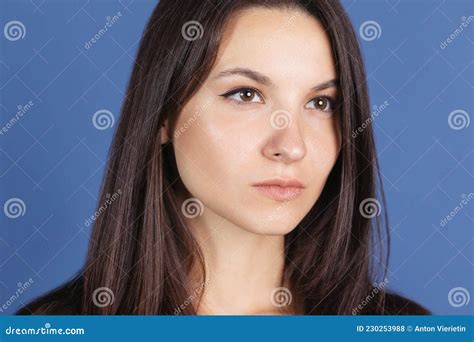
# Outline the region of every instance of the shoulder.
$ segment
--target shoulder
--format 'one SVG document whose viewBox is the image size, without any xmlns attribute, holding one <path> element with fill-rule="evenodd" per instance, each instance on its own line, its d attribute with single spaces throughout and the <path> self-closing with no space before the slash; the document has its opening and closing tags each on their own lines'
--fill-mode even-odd
<svg viewBox="0 0 474 342">
<path fill-rule="evenodd" d="M 426 308 L 420 304 L 401 295 L 394 293 L 385 293 L 384 307 L 383 312 L 384 315 L 431 315 L 431 312 Z"/>
<path fill-rule="evenodd" d="M 35 299 L 31 302 L 17 311 L 15 315 L 75 315 L 80 314 L 81 310 L 82 293 L 83 283 L 83 277 L 80 275 L 76 275 L 73 279 L 45 294 Z"/>
</svg>

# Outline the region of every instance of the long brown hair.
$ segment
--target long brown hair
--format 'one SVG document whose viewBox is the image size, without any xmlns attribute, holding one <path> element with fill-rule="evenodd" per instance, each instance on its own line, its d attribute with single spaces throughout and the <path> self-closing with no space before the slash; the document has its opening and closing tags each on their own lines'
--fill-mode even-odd
<svg viewBox="0 0 474 342">
<path fill-rule="evenodd" d="M 255 6 L 303 9 L 322 24 L 331 42 L 340 89 L 339 122 L 343 141 L 340 154 L 320 197 L 307 215 L 293 231 L 285 236 L 285 277 L 291 285 L 291 291 L 302 300 L 304 314 L 351 314 L 373 288 L 373 282 L 385 278 L 389 247 L 379 243 L 388 239 L 388 231 L 382 231 L 382 227 L 387 227 L 385 212 L 380 216 L 361 215 L 359 208 L 364 200 L 378 198 L 382 208 L 384 203 L 372 130 L 369 124 L 353 138 L 352 133 L 371 117 L 363 60 L 351 23 L 339 2 L 334 0 L 238 0 L 175 1 L 161 0 L 154 10 L 143 35 L 123 106 L 120 121 L 112 143 L 99 203 L 105 203 L 111 194 L 122 192 L 95 221 L 87 261 L 82 274 L 84 281 L 82 304 L 82 314 L 173 314 L 177 306 L 187 301 L 193 291 L 189 286 L 189 273 L 196 265 L 204 272 L 203 256 L 185 221 L 177 203 L 176 190 L 180 183 L 171 143 L 161 146 L 160 128 L 168 118 L 173 123 L 183 107 L 204 82 L 214 63 L 225 24 L 236 11 Z M 98 306 L 93 300 L 98 288 L 109 288 L 113 293 L 114 301 L 108 306 Z M 203 29 L 198 39 L 183 39 L 182 29 L 190 20 L 199 23 Z M 195 306 L 187 304 L 179 313 L 190 315 L 196 314 Z M 370 304 L 377 311 L 382 308 L 383 295 Z"/>
</svg>

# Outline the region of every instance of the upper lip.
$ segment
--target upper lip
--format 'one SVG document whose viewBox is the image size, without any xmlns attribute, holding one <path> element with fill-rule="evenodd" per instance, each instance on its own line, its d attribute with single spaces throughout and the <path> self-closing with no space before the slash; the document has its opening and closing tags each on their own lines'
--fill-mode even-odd
<svg viewBox="0 0 474 342">
<path fill-rule="evenodd" d="M 296 179 L 292 179 L 274 178 L 276 179 L 271 179 L 260 182 L 253 184 L 253 186 L 272 185 L 284 187 L 295 187 L 304 188 L 304 186 L 301 182 Z"/>
</svg>

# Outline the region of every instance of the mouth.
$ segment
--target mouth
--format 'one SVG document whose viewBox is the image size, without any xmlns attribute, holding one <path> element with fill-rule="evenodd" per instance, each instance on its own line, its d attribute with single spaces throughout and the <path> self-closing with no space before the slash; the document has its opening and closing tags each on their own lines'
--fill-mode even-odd
<svg viewBox="0 0 474 342">
<path fill-rule="evenodd" d="M 301 195 L 304 189 L 304 185 L 300 182 L 296 180 L 290 180 L 277 179 L 273 180 L 270 180 L 255 184 L 252 186 L 257 189 L 260 193 L 274 200 L 279 201 L 289 201 L 294 199 Z"/>
</svg>

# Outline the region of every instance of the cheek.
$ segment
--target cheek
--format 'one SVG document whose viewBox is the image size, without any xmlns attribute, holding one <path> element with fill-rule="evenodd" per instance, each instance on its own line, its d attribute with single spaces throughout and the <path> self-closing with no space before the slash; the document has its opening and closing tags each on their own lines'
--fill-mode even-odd
<svg viewBox="0 0 474 342">
<path fill-rule="evenodd" d="M 215 106 L 212 111 L 208 111 L 196 120 L 173 142 L 178 170 L 181 178 L 187 189 L 194 195 L 204 197 L 213 196 L 217 193 L 225 195 L 231 188 L 244 181 L 243 176 L 248 169 L 248 159 L 255 151 L 257 142 L 252 140 L 257 136 L 255 132 L 249 131 L 254 126 L 236 122 L 235 119 L 220 111 Z M 185 122 L 189 122 L 190 114 L 183 116 L 178 122 L 176 127 Z"/>
<path fill-rule="evenodd" d="M 323 174 L 328 173 L 332 168 L 337 158 L 341 144 L 340 130 L 338 127 L 339 122 L 336 117 L 331 119 L 323 121 L 321 123 L 312 133 L 315 138 L 313 144 L 311 144 L 308 154 L 312 155 L 313 162 Z"/>
<path fill-rule="evenodd" d="M 307 166 L 305 174 L 307 177 L 308 181 L 312 186 L 312 190 L 310 194 L 311 199 L 315 202 L 319 197 L 326 183 L 328 177 L 335 164 L 338 157 L 341 145 L 340 131 L 338 128 L 338 122 L 335 120 L 331 120 L 320 125 L 311 133 L 314 137 L 307 148 L 307 162 L 305 165 Z"/>
</svg>

